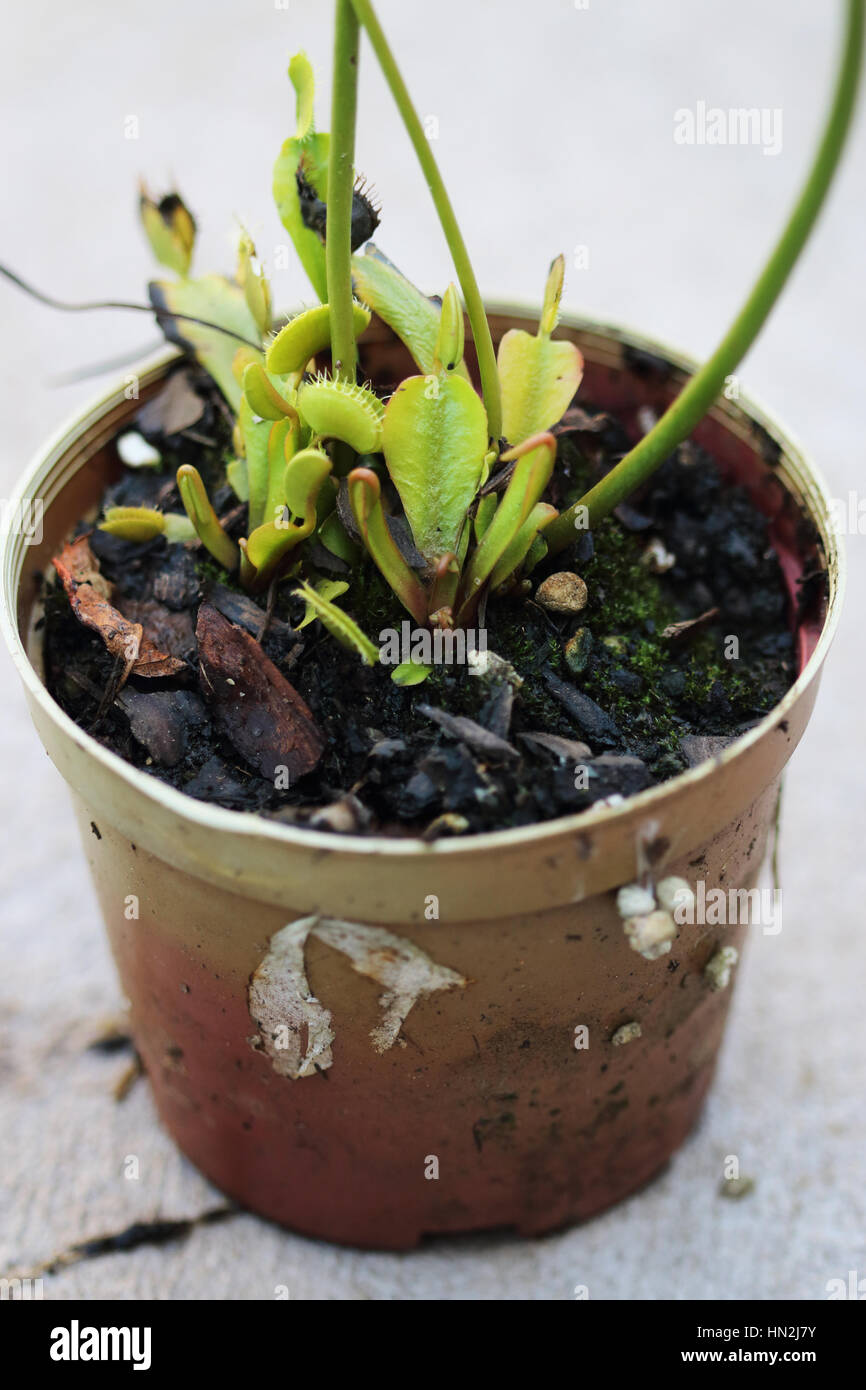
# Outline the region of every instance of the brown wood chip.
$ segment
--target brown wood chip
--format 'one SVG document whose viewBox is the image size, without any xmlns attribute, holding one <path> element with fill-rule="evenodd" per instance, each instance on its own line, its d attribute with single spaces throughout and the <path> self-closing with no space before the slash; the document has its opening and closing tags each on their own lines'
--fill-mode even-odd
<svg viewBox="0 0 866 1390">
<path fill-rule="evenodd" d="M 251 767 L 263 777 L 273 781 L 281 768 L 286 768 L 290 782 L 307 774 L 318 764 L 324 748 L 323 738 L 306 703 L 247 632 L 227 620 L 213 605 L 200 606 L 196 631 L 201 675 L 200 686 L 220 732 Z"/>
<path fill-rule="evenodd" d="M 592 757 L 592 751 L 589 745 L 582 741 L 574 740 L 540 731 L 524 731 L 517 736 L 533 747 L 541 748 L 561 759 L 568 761 L 580 762 L 584 759 Z"/>
<path fill-rule="evenodd" d="M 509 743 L 466 716 L 454 716 L 443 710 L 424 704 L 419 704 L 418 712 L 430 719 L 441 727 L 445 733 L 465 744 L 476 753 L 490 757 L 519 758 L 519 752 Z"/>
</svg>

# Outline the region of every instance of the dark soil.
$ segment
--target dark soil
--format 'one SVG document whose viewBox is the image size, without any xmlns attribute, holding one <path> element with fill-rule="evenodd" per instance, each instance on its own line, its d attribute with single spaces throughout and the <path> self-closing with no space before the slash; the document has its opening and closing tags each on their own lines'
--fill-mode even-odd
<svg viewBox="0 0 866 1390">
<path fill-rule="evenodd" d="M 284 675 L 308 707 L 326 746 L 316 769 L 284 786 L 269 757 L 241 756 L 225 708 L 217 708 L 196 651 L 196 623 L 203 603 L 258 639 L 264 625 L 266 600 L 244 596 L 199 546 L 135 545 L 94 530 L 89 540 L 103 575 L 114 584 L 112 602 L 168 652 L 188 663 L 179 678 L 146 681 L 133 674 L 112 698 L 119 670 L 98 636 L 78 622 L 60 585 L 46 587 L 45 645 L 48 689 L 63 708 L 98 740 L 134 765 L 201 800 L 324 829 L 435 836 L 520 826 L 585 809 L 602 799 L 621 798 L 670 778 L 751 727 L 779 701 L 796 675 L 788 597 L 763 517 L 740 488 L 724 483 L 712 458 L 689 441 L 660 469 L 642 495 L 533 574 L 532 592 L 489 602 L 486 615 L 487 645 L 499 658 L 487 675 L 470 675 L 465 666 L 439 666 L 425 683 L 408 689 L 395 686 L 386 666 L 366 667 L 315 624 L 295 633 L 304 606 L 283 584 L 262 640 L 269 688 Z M 244 510 L 223 482 L 231 425 L 205 379 L 187 367 L 182 386 L 200 396 L 199 418 L 167 437 L 153 402 L 139 427 L 163 452 L 163 469 L 125 469 L 103 497 L 104 505 L 143 504 L 181 510 L 173 479 L 178 462 L 194 461 L 209 484 L 218 513 L 244 535 Z M 555 503 L 565 506 L 624 453 L 629 442 L 617 421 L 584 404 L 568 413 L 560 434 Z M 313 558 L 321 573 L 348 579 L 352 587 L 339 601 L 374 640 L 385 627 L 399 630 L 406 615 L 369 563 L 354 575 L 318 546 Z M 537 605 L 532 594 L 546 574 L 577 572 L 588 586 L 588 602 L 580 614 L 562 617 Z M 655 573 L 647 549 L 670 568 Z"/>
</svg>

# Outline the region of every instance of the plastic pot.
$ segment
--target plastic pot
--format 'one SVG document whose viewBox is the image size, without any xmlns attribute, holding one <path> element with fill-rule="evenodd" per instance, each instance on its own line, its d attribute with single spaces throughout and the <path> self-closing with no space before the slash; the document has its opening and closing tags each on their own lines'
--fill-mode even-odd
<svg viewBox="0 0 866 1390">
<path fill-rule="evenodd" d="M 72 792 L 105 921 L 160 1117 L 184 1153 L 215 1183 L 244 1206 L 309 1235 L 369 1247 L 406 1248 L 427 1234 L 506 1227 L 531 1236 L 599 1212 L 652 1178 L 695 1125 L 713 1073 L 732 990 L 705 970 L 722 945 L 742 946 L 745 926 L 681 925 L 670 953 L 649 961 L 630 947 L 615 905 L 616 889 L 647 870 L 655 880 L 673 873 L 727 890 L 753 887 L 763 858 L 782 771 L 808 721 L 839 608 L 840 556 L 826 492 L 798 447 L 763 410 L 743 400 L 719 402 L 696 433 L 730 476 L 743 482 L 767 515 L 792 596 L 799 576 L 820 561 L 830 578 L 826 596 L 798 622 L 801 674 L 778 708 L 716 758 L 623 803 L 527 828 L 433 843 L 333 835 L 296 828 L 194 801 L 125 763 L 78 728 L 49 697 L 40 677 L 38 578 L 70 527 L 94 505 L 119 463 L 111 440 L 139 406 L 118 387 L 60 433 L 24 474 L 19 495 L 45 501 L 43 540 L 8 536 L 2 570 L 2 621 L 40 737 Z M 695 364 L 630 332 L 572 319 L 559 330 L 579 343 L 587 364 L 581 396 L 635 426 L 638 407 L 664 408 Z M 367 332 L 363 364 L 373 379 L 391 380 L 409 367 L 402 346 L 376 323 Z M 155 393 L 174 359 L 166 355 L 141 375 L 141 400 Z M 493 313 L 494 334 L 536 321 L 504 308 Z"/>
</svg>

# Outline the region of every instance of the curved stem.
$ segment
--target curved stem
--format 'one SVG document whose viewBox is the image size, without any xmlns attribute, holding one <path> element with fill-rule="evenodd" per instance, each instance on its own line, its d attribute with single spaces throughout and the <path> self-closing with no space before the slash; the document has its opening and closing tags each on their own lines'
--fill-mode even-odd
<svg viewBox="0 0 866 1390">
<path fill-rule="evenodd" d="M 350 381 L 355 379 L 356 349 L 354 333 L 351 270 L 351 225 L 354 183 L 354 158 L 358 76 L 359 24 L 350 0 L 336 0 L 330 147 L 327 187 L 326 271 L 331 337 L 333 373 Z"/>
<path fill-rule="evenodd" d="M 594 525 L 644 482 L 692 431 L 722 391 L 726 381 L 753 343 L 783 288 L 811 232 L 837 168 L 855 107 L 862 58 L 864 23 L 864 0 L 846 0 L 847 17 L 842 54 L 832 106 L 814 162 L 787 225 L 744 305 L 712 356 L 690 381 L 649 433 L 597 485 L 544 531 L 550 553 L 565 548 L 575 537 L 575 521 L 579 514 L 583 525 Z"/>
<path fill-rule="evenodd" d="M 351 0 L 356 16 L 365 29 L 395 101 L 430 190 L 461 286 L 477 352 L 483 397 L 487 414 L 490 437 L 498 441 L 501 433 L 501 399 L 495 352 L 483 302 L 464 240 L 430 145 L 392 52 L 369 0 Z"/>
</svg>

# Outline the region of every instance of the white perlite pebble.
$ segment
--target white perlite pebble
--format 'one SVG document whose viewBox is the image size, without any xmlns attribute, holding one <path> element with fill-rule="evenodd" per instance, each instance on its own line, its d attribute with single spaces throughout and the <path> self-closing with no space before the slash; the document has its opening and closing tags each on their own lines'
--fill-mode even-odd
<svg viewBox="0 0 866 1390">
<path fill-rule="evenodd" d="M 524 683 L 523 679 L 511 664 L 491 650 L 480 651 L 475 648 L 467 652 L 467 665 L 469 669 L 469 674 L 479 677 L 488 677 L 494 681 L 506 680 L 515 690 L 520 688 Z"/>
<path fill-rule="evenodd" d="M 730 984 L 731 969 L 737 962 L 739 957 L 737 949 L 728 945 L 717 950 L 707 963 L 704 969 L 704 976 L 710 988 L 715 991 L 723 990 Z"/>
<path fill-rule="evenodd" d="M 626 919 L 653 912 L 656 905 L 654 896 L 650 890 L 637 883 L 621 886 L 617 894 L 617 909 L 621 918 Z"/>
<path fill-rule="evenodd" d="M 636 1021 L 631 1021 L 622 1025 L 616 1029 L 611 1038 L 611 1042 L 613 1046 L 621 1046 L 639 1038 L 643 1035 L 640 1023 Z"/>
<path fill-rule="evenodd" d="M 650 541 L 641 557 L 641 561 L 655 574 L 664 574 L 676 564 L 676 556 L 667 550 L 660 538 L 655 538 Z"/>
<path fill-rule="evenodd" d="M 681 918 L 694 909 L 695 894 L 691 886 L 685 879 L 675 876 L 670 876 L 660 881 L 656 886 L 656 895 L 659 907 L 669 912 L 678 920 L 676 913 L 679 908 Z"/>
<path fill-rule="evenodd" d="M 647 914 L 633 917 L 624 922 L 624 930 L 631 947 L 648 960 L 653 960 L 670 951 L 672 942 L 676 935 L 676 926 L 670 914 L 663 911 L 657 910 Z"/>
<path fill-rule="evenodd" d="M 155 466 L 161 463 L 161 454 L 154 448 L 137 432 L 128 432 L 120 437 L 117 442 L 117 451 L 123 463 L 130 467 L 142 467 Z"/>
</svg>

